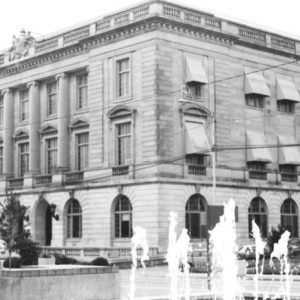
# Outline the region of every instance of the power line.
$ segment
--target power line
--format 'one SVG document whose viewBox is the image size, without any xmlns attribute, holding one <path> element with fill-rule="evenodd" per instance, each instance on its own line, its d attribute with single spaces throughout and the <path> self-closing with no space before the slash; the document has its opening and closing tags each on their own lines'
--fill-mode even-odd
<svg viewBox="0 0 300 300">
<path fill-rule="evenodd" d="M 241 77 L 243 77 L 246 75 L 263 71 L 267 70 L 281 67 L 287 65 L 296 63 L 300 60 L 297 59 L 292 61 L 272 66 L 259 69 L 249 72 L 242 73 L 234 76 L 223 78 L 224 79 L 215 80 L 208 82 L 207 85 L 213 84 L 224 81 L 234 79 Z M 181 89 L 171 91 L 155 95 L 148 96 L 133 100 L 128 100 L 127 104 L 130 104 L 144 100 L 153 99 L 157 99 L 155 98 L 166 96 L 180 92 L 181 92 Z M 113 108 L 115 106 L 113 105 L 106 105 L 108 106 L 103 106 L 96 109 L 89 107 L 89 109 L 93 109 L 93 111 L 101 111 Z M 51 119 L 47 120 L 47 117 L 45 118 L 44 123 L 48 121 L 52 121 L 61 119 L 68 118 L 70 117 L 69 113 L 68 115 L 65 115 Z M 19 124 L 15 127 L 27 126 L 33 124 L 41 124 L 40 120 L 39 122 L 27 122 L 23 124 Z M 2 130 L 3 131 L 8 129 L 4 127 Z M 243 120 L 243 118 L 242 118 L 239 120 Z"/>
</svg>

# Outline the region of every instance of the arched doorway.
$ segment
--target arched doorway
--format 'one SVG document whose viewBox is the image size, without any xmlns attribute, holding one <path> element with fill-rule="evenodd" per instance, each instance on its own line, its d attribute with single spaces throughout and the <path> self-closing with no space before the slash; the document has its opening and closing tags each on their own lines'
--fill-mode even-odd
<svg viewBox="0 0 300 300">
<path fill-rule="evenodd" d="M 42 199 L 43 200 L 40 200 L 36 208 L 35 217 L 35 240 L 40 243 L 41 246 L 49 246 L 51 245 L 52 235 L 52 219 L 50 206 L 48 202 L 46 200 Z"/>
</svg>

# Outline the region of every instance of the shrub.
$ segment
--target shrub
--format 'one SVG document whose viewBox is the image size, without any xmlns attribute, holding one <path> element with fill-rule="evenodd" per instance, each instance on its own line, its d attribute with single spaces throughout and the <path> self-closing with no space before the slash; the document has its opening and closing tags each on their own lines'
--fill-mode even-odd
<svg viewBox="0 0 300 300">
<path fill-rule="evenodd" d="M 11 257 L 11 268 L 20 268 L 21 262 L 21 258 L 17 257 Z M 3 263 L 3 267 L 8 268 L 9 268 L 9 258 L 6 258 Z"/>
<path fill-rule="evenodd" d="M 109 264 L 106 258 L 100 257 L 99 257 L 95 259 L 91 262 L 91 265 L 100 266 L 108 266 Z"/>
<path fill-rule="evenodd" d="M 56 265 L 67 264 L 76 264 L 80 263 L 75 259 L 70 257 L 68 257 L 64 255 L 55 253 L 54 255 L 55 259 L 55 263 Z"/>
<path fill-rule="evenodd" d="M 24 239 L 18 241 L 14 248 L 19 251 L 21 265 L 37 265 L 38 263 L 38 258 L 41 251 L 41 248 L 40 248 L 38 243 L 33 241 L 30 239 Z"/>
</svg>

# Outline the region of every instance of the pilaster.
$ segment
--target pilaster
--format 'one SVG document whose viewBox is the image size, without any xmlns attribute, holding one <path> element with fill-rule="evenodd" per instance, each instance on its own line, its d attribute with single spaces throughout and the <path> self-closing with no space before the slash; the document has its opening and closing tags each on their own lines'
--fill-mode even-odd
<svg viewBox="0 0 300 300">
<path fill-rule="evenodd" d="M 40 173 L 40 140 L 39 136 L 40 118 L 40 110 L 39 87 L 39 83 L 35 81 L 28 84 L 29 92 L 29 174 L 36 174 Z"/>
<path fill-rule="evenodd" d="M 63 171 L 68 170 L 69 166 L 69 130 L 68 126 L 69 122 L 69 102 L 68 81 L 69 79 L 67 74 L 64 73 L 57 76 L 58 86 L 58 150 L 57 169 Z"/>
<path fill-rule="evenodd" d="M 5 177 L 9 177 L 13 176 L 13 143 L 12 138 L 14 127 L 14 109 L 13 92 L 10 88 L 3 91 L 2 90 L 3 94 L 4 98 L 3 97 L 4 108 L 3 125 L 5 129 L 4 131 L 3 129 L 3 174 Z"/>
</svg>

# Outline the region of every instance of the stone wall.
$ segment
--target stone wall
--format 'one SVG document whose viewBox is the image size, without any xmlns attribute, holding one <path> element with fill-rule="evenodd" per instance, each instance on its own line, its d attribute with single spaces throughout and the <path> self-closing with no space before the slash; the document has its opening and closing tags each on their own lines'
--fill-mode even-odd
<svg viewBox="0 0 300 300">
<path fill-rule="evenodd" d="M 90 299 L 99 300 L 115 300 L 120 299 L 120 283 L 118 269 L 114 267 L 87 267 L 83 266 L 77 267 L 56 267 L 55 268 L 6 270 L 2 270 L 0 274 L 0 282 L 1 300 L 42 300 L 64 300 L 68 299 L 79 300 L 86 300 Z"/>
</svg>

